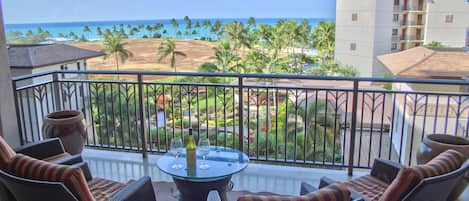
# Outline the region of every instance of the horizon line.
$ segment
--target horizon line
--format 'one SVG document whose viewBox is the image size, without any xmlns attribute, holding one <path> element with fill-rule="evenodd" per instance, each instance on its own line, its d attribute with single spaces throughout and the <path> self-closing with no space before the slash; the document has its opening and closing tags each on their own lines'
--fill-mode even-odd
<svg viewBox="0 0 469 201">
<path fill-rule="evenodd" d="M 125 19 L 107 20 L 85 21 L 64 21 L 58 22 L 60 21 L 42 22 L 29 22 L 9 23 L 5 23 L 5 25 L 19 25 L 46 24 L 50 24 L 69 23 L 80 23 L 89 22 L 93 23 L 98 22 L 117 22 L 121 21 L 125 22 L 136 21 L 142 21 L 163 20 L 170 20 L 174 19 L 179 20 L 184 20 L 184 18 L 158 18 L 156 19 Z M 334 18 L 320 17 L 257 17 L 259 18 L 254 17 L 254 19 L 283 19 L 287 20 L 298 19 L 320 19 L 335 20 L 335 16 Z M 238 18 L 232 17 L 234 18 L 189 18 L 192 20 L 207 20 L 212 19 L 218 20 L 239 19 L 248 19 L 251 17 L 244 17 Z"/>
</svg>

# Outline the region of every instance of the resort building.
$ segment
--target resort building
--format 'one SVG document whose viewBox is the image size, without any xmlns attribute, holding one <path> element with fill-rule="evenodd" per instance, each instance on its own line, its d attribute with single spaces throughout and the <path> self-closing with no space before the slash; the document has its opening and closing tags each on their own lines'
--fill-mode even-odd
<svg viewBox="0 0 469 201">
<path fill-rule="evenodd" d="M 395 149 L 405 154 L 401 154 L 401 161 L 407 161 L 412 160 L 411 163 L 416 163 L 415 158 L 409 159 L 409 153 L 418 151 L 419 146 L 412 146 L 414 138 L 421 139 L 425 134 L 432 133 L 446 133 L 451 132 L 457 135 L 468 135 L 469 123 L 467 119 L 469 112 L 469 102 L 467 98 L 458 96 L 458 94 L 468 93 L 469 89 L 467 85 L 434 85 L 415 83 L 393 83 L 393 90 L 406 91 L 410 93 L 395 94 L 394 108 L 392 120 L 392 127 L 389 135 L 392 136 L 392 143 Z M 423 47 L 416 47 L 400 52 L 379 56 L 378 59 L 395 77 L 400 78 L 439 79 L 452 80 L 466 80 L 469 75 L 469 53 L 460 48 L 441 48 L 431 49 Z M 444 91 L 449 95 L 444 97 L 433 93 Z M 420 94 L 413 94 L 418 91 Z"/>
<path fill-rule="evenodd" d="M 91 58 L 100 57 L 104 55 L 103 53 L 75 47 L 70 45 L 62 44 L 32 45 L 8 45 L 8 54 L 10 67 L 12 76 L 21 76 L 56 70 L 87 70 L 86 60 Z M 19 102 L 24 108 L 29 108 L 26 110 L 21 110 L 24 116 L 25 123 L 38 123 L 42 125 L 44 116 L 47 115 L 46 108 L 55 108 L 61 110 L 71 109 L 72 106 L 81 106 L 83 101 L 83 97 L 87 97 L 89 93 L 88 89 L 81 86 L 77 86 L 70 83 L 64 83 L 45 86 L 23 93 Z M 39 84 L 51 79 L 58 79 L 59 77 L 63 79 L 86 79 L 85 75 L 69 75 L 61 74 L 54 78 L 50 76 L 45 76 L 16 82 L 16 87 L 21 87 L 29 85 Z M 39 130 L 24 128 L 27 133 L 38 134 Z M 35 110 L 40 115 L 33 115 L 29 110 Z M 76 108 L 82 111 L 86 108 L 80 107 Z M 54 93 L 61 89 L 63 93 Z M 69 98 L 73 96 L 81 97 L 79 98 Z"/>
<path fill-rule="evenodd" d="M 440 42 L 443 46 L 448 47 L 461 48 L 468 47 L 469 35 L 469 3 L 465 0 L 436 0 L 432 1 L 420 0 L 403 0 L 369 1 L 352 2 L 344 0 L 337 1 L 336 18 L 336 45 L 335 56 L 337 61 L 344 65 L 349 65 L 356 68 L 360 71 L 360 75 L 366 77 L 381 77 L 388 73 L 387 69 L 377 60 L 377 56 L 400 51 L 434 42 Z"/>
<path fill-rule="evenodd" d="M 87 65 L 86 60 L 92 58 L 104 56 L 102 52 L 88 50 L 64 44 L 45 44 L 39 45 L 35 44 L 19 45 L 11 44 L 7 46 L 8 50 L 9 62 L 11 70 L 12 76 L 30 75 L 29 74 L 55 70 L 87 70 Z M 42 81 L 41 80 L 33 80 L 34 83 Z"/>
</svg>

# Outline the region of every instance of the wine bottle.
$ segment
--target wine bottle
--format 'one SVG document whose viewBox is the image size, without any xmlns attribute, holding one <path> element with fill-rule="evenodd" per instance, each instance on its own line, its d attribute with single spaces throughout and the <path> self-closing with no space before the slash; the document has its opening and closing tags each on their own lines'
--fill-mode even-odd
<svg viewBox="0 0 469 201">
<path fill-rule="evenodd" d="M 186 147 L 186 153 L 187 167 L 190 168 L 195 168 L 196 166 L 196 145 L 194 141 L 194 139 L 192 133 L 192 129 L 189 129 L 189 133 L 188 140 Z"/>
</svg>

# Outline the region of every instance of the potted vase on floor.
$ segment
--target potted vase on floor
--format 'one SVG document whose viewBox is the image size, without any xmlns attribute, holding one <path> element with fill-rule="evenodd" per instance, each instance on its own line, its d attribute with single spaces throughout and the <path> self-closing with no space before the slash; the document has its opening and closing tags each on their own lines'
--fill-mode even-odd
<svg viewBox="0 0 469 201">
<path fill-rule="evenodd" d="M 417 160 L 418 164 L 424 164 L 443 152 L 450 149 L 455 150 L 463 154 L 464 154 L 466 161 L 469 157 L 469 140 L 464 138 L 451 135 L 443 134 L 432 134 L 424 137 L 417 155 Z M 456 187 L 450 195 L 449 200 L 453 200 L 459 197 L 459 196 L 465 189 L 468 184 L 469 172 L 465 178 Z"/>
<path fill-rule="evenodd" d="M 57 137 L 60 138 L 63 144 L 66 151 L 71 154 L 79 154 L 83 151 L 83 146 L 87 136 L 87 134 L 84 123 L 84 116 L 82 112 L 75 110 L 68 110 L 64 111 L 60 111 L 51 113 L 47 115 L 44 119 L 44 123 L 42 128 L 43 138 L 53 138 Z"/>
</svg>

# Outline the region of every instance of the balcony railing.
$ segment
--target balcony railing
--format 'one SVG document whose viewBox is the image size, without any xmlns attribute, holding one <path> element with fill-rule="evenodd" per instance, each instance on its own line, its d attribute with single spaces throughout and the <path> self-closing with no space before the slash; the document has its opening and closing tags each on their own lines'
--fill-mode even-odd
<svg viewBox="0 0 469 201">
<path fill-rule="evenodd" d="M 421 21 L 411 21 L 407 20 L 402 22 L 402 26 L 422 26 L 425 24 Z"/>
<path fill-rule="evenodd" d="M 423 41 L 423 37 L 421 35 L 420 37 L 416 36 L 401 36 L 401 41 Z"/>
<path fill-rule="evenodd" d="M 408 6 L 403 6 L 402 9 L 404 11 L 424 11 L 423 8 L 423 6 L 421 5 L 406 5 Z"/>
<path fill-rule="evenodd" d="M 187 128 L 194 128 L 195 136 L 208 135 L 214 145 L 237 148 L 247 153 L 252 160 L 349 168 L 350 173 L 356 168 L 370 168 L 374 158 L 380 157 L 408 164 L 414 163 L 418 144 L 427 133 L 445 133 L 469 138 L 469 94 L 464 92 L 433 92 L 434 86 L 446 86 L 458 89 L 469 85 L 466 81 L 329 77 L 293 75 L 186 73 L 119 71 L 53 71 L 13 78 L 22 143 L 33 142 L 43 139 L 41 132 L 42 119 L 49 112 L 72 109 L 83 111 L 86 120 L 88 135 L 86 146 L 93 147 L 141 152 L 162 153 L 167 152 L 170 139 L 175 136 L 187 137 Z M 385 90 L 377 85 L 393 84 L 404 89 Z M 409 85 L 424 90 L 410 90 Z"/>
</svg>

